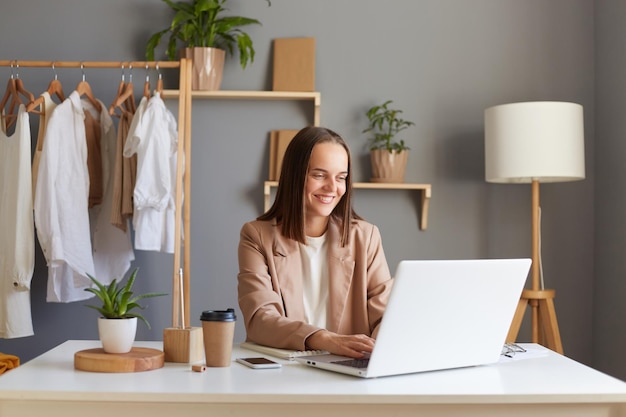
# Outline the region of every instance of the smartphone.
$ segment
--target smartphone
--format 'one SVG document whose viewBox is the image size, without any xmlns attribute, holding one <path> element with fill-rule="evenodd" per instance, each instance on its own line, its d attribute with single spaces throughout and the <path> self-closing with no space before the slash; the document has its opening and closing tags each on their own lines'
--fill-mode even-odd
<svg viewBox="0 0 626 417">
<path fill-rule="evenodd" d="M 242 364 L 251 368 L 258 369 L 280 368 L 281 364 L 268 359 L 263 357 L 251 357 L 247 358 L 237 358 L 236 361 Z"/>
</svg>

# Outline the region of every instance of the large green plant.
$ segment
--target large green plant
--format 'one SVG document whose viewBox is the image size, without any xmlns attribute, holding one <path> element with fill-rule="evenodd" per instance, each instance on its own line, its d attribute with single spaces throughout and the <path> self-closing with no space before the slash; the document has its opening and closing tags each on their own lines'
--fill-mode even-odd
<svg viewBox="0 0 626 417">
<path fill-rule="evenodd" d="M 363 130 L 362 133 L 372 132 L 374 136 L 369 138 L 370 150 L 385 149 L 391 153 L 394 151 L 398 152 L 410 149 L 402 139 L 396 139 L 397 134 L 415 123 L 405 120 L 399 117 L 402 112 L 401 110 L 388 108 L 393 100 L 388 100 L 382 104 L 371 107 L 366 113 L 369 123 L 369 127 Z"/>
<path fill-rule="evenodd" d="M 115 279 L 108 285 L 103 284 L 94 277 L 88 274 L 89 279 L 94 283 L 96 287 L 87 288 L 84 290 L 95 294 L 103 304 L 100 306 L 88 305 L 86 306 L 97 310 L 104 318 L 113 319 L 130 318 L 135 317 L 141 320 L 150 328 L 150 324 L 141 314 L 130 311 L 137 308 L 142 309 L 146 308 L 138 304 L 138 301 L 142 299 L 166 295 L 166 293 L 148 293 L 135 296 L 131 289 L 135 281 L 138 269 L 135 269 L 124 286 Z"/>
<path fill-rule="evenodd" d="M 261 24 L 257 19 L 235 16 L 221 16 L 228 10 L 224 5 L 229 0 L 201 0 L 181 1 L 163 0 L 175 13 L 170 26 L 152 35 L 149 40 L 146 47 L 146 58 L 151 61 L 155 59 L 155 49 L 165 34 L 170 34 L 166 52 L 169 60 L 177 60 L 177 45 L 179 40 L 186 47 L 211 47 L 223 49 L 232 55 L 236 44 L 240 57 L 240 63 L 242 68 L 246 67 L 248 63 L 254 61 L 255 52 L 252 40 L 248 34 L 242 31 L 239 27 L 255 24 Z M 270 0 L 266 0 L 270 6 Z"/>
</svg>

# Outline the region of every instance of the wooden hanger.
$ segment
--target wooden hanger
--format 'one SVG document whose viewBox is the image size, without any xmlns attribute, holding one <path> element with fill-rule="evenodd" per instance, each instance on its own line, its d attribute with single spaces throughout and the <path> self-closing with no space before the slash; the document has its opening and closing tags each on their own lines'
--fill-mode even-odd
<svg viewBox="0 0 626 417">
<path fill-rule="evenodd" d="M 144 86 L 143 96 L 149 99 L 151 95 L 150 88 L 149 71 L 148 64 L 146 64 L 146 77 L 145 81 Z"/>
<path fill-rule="evenodd" d="M 0 102 L 0 110 L 5 108 L 10 98 L 14 102 L 15 100 L 19 100 L 19 96 L 17 90 L 14 76 L 12 74 L 8 81 L 4 96 Z M 10 109 L 13 110 L 13 108 Z"/>
<path fill-rule="evenodd" d="M 156 91 L 161 94 L 163 91 L 163 84 L 162 75 L 160 71 L 159 70 L 159 66 L 157 62 L 156 67 L 156 68 L 158 75 L 158 77 Z"/>
<path fill-rule="evenodd" d="M 56 96 L 61 102 L 65 100 L 65 96 L 62 87 L 61 83 L 58 79 L 56 72 L 54 78 L 50 83 L 46 91 L 51 97 Z M 44 101 L 44 96 L 40 94 L 40 96 L 31 101 L 27 106 L 26 109 L 27 112 L 31 112 L 35 109 L 39 107 Z M 53 72 L 54 70 L 54 62 L 52 65 Z"/>
<path fill-rule="evenodd" d="M 2 121 L 5 125 L 5 130 L 9 128 L 15 121 L 17 117 L 16 116 L 15 111 L 16 103 L 19 107 L 19 96 L 17 92 L 16 86 L 15 79 L 12 74 L 7 84 L 6 90 L 4 95 L 0 103 L 0 109 Z M 5 107 L 10 104 L 9 108 L 7 112 L 5 112 Z M 9 99 L 11 100 L 9 104 Z"/>
<path fill-rule="evenodd" d="M 136 105 L 133 86 L 131 81 L 130 85 L 127 84 L 127 89 L 131 91 L 123 93 L 128 96 L 124 104 L 127 110 L 133 113 L 134 114 L 136 110 Z"/>
<path fill-rule="evenodd" d="M 96 109 L 99 113 L 102 109 L 100 104 L 94 97 L 91 88 L 88 82 L 83 80 L 77 85 L 76 90 L 80 97 L 85 96 L 89 101 Z"/>
<path fill-rule="evenodd" d="M 8 81 L 4 96 L 0 102 L 0 112 L 3 112 L 2 117 L 4 123 L 7 129 L 14 124 L 17 118 L 16 110 L 22 102 L 20 98 L 17 82 L 17 79 L 13 73 L 13 64 L 11 64 L 12 73 Z M 9 104 L 8 111 L 4 112 L 4 111 L 8 103 Z"/>
<path fill-rule="evenodd" d="M 89 101 L 96 109 L 99 113 L 103 110 L 100 104 L 93 95 L 92 90 L 89 84 L 85 79 L 84 67 L 81 63 L 81 70 L 83 70 L 82 79 L 78 84 L 76 88 L 77 93 L 81 96 L 85 96 Z"/>
<path fill-rule="evenodd" d="M 57 97 L 61 102 L 65 100 L 65 96 L 63 91 L 61 82 L 56 78 L 50 82 L 50 83 L 47 90 L 48 93 L 51 97 L 56 95 Z"/>
<path fill-rule="evenodd" d="M 122 83 L 118 89 L 118 94 L 109 109 L 109 112 L 112 116 L 117 108 L 122 108 L 123 104 L 127 110 L 134 113 L 135 109 L 134 94 L 134 87 L 132 81 L 130 81 L 122 86 Z"/>
<path fill-rule="evenodd" d="M 28 99 L 28 102 L 33 101 L 35 98 L 33 94 L 24 88 L 23 81 L 18 77 L 17 76 L 15 80 L 16 88 L 17 92 L 22 94 L 22 95 Z"/>
<path fill-rule="evenodd" d="M 118 90 L 114 99 L 114 101 L 109 108 L 109 115 L 119 117 L 120 113 L 116 113 L 117 106 L 116 108 L 115 103 L 123 93 L 125 89 L 126 85 L 125 80 L 124 82 L 123 78 L 118 87 Z"/>
<path fill-rule="evenodd" d="M 113 101 L 113 102 L 109 108 L 109 115 L 118 117 L 121 115 L 115 112 L 116 108 L 115 104 L 122 95 L 124 91 L 126 86 L 124 70 L 124 64 L 122 64 L 122 72 L 120 84 L 118 85 L 118 89 L 115 97 Z"/>
<path fill-rule="evenodd" d="M 150 91 L 150 82 L 148 78 L 146 78 L 146 80 L 144 84 L 143 96 L 149 99 L 151 94 Z"/>
<path fill-rule="evenodd" d="M 34 94 L 33 94 L 29 91 L 25 89 L 22 79 L 19 78 L 19 73 L 16 71 L 15 83 L 17 92 L 22 94 L 27 100 L 26 105 L 35 101 L 35 99 Z M 17 64 L 17 69 L 19 69 L 19 64 Z M 40 112 L 35 112 L 38 113 Z"/>
<path fill-rule="evenodd" d="M 114 101 L 109 108 L 110 115 L 114 115 L 117 108 L 122 108 L 122 105 L 125 105 L 126 110 L 134 113 L 136 109 L 134 95 L 134 86 L 132 82 L 132 72 L 131 72 L 129 76 L 129 82 L 124 84 L 123 78 L 118 88 L 118 92 Z M 132 71 L 132 65 L 129 69 Z"/>
<path fill-rule="evenodd" d="M 65 100 L 65 96 L 62 87 L 61 83 L 58 79 L 58 76 L 55 70 L 55 67 L 53 62 L 52 64 L 52 69 L 54 73 L 54 77 L 53 79 L 50 83 L 47 90 L 48 94 L 52 97 L 52 96 L 56 95 L 57 97 L 61 102 Z"/>
</svg>

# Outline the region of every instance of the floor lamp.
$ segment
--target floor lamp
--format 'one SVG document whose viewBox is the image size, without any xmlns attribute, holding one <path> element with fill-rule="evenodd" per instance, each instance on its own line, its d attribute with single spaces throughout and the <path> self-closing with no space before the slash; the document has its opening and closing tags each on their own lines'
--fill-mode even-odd
<svg viewBox="0 0 626 417">
<path fill-rule="evenodd" d="M 485 157 L 486 181 L 497 183 L 531 183 L 532 203 L 532 248 L 531 288 L 523 290 L 506 342 L 515 342 L 527 307 L 531 307 L 532 342 L 542 344 L 562 354 L 563 349 L 554 306 L 555 290 L 544 288 L 541 265 L 539 183 L 544 182 L 561 182 L 585 179 L 583 109 L 579 104 L 564 102 L 522 102 L 494 106 L 485 110 Z"/>
</svg>

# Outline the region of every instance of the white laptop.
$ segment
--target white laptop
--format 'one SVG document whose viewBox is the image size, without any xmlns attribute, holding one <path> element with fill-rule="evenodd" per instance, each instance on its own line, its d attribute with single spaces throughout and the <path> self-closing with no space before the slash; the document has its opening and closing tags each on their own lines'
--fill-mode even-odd
<svg viewBox="0 0 626 417">
<path fill-rule="evenodd" d="M 389 301 L 380 326 L 374 350 L 366 361 L 329 354 L 301 357 L 296 360 L 306 365 L 332 371 L 368 378 L 447 369 L 490 364 L 498 361 L 531 265 L 531 259 L 483 259 L 479 260 L 406 260 L 399 263 Z"/>
</svg>

